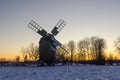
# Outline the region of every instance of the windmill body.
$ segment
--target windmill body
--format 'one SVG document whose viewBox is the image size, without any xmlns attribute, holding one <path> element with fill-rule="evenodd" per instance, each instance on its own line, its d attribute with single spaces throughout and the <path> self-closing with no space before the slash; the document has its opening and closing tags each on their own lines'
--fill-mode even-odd
<svg viewBox="0 0 120 80">
<path fill-rule="evenodd" d="M 60 19 L 59 21 L 55 26 L 51 32 L 52 33 L 47 33 L 47 31 L 46 31 L 34 21 L 33 20 L 29 23 L 28 27 L 30 28 L 42 36 L 42 37 L 39 42 L 39 59 L 42 64 L 45 62 L 46 63 L 49 65 L 54 65 L 54 64 L 56 60 L 56 47 L 58 46 L 62 46 L 62 44 L 58 41 L 56 40 L 54 36 L 56 36 L 62 29 L 66 24 L 66 22 L 64 20 Z"/>
<path fill-rule="evenodd" d="M 44 62 L 50 65 L 51 64 L 52 66 L 55 62 L 56 58 L 56 47 L 58 46 L 54 45 L 54 43 L 50 38 L 50 36 L 46 36 L 48 37 L 42 37 L 39 42 L 39 47 L 40 57 L 41 63 L 43 61 Z"/>
</svg>

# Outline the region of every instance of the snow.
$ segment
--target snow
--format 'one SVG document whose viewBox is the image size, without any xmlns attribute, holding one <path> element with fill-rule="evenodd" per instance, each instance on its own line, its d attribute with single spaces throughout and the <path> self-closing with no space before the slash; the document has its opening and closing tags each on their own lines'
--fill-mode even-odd
<svg viewBox="0 0 120 80">
<path fill-rule="evenodd" d="M 59 66 L 49 67 L 51 66 L 43 67 L 0 67 L 0 80 L 120 80 L 120 66 L 103 66 L 87 65 L 85 66 L 83 65 L 79 66 Z"/>
</svg>

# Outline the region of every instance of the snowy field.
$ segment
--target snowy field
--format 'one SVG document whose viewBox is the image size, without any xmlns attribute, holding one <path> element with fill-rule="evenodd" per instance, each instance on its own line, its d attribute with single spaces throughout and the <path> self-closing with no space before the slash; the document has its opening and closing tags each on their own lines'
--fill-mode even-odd
<svg viewBox="0 0 120 80">
<path fill-rule="evenodd" d="M 88 66 L 90 65 L 86 66 L 80 65 L 82 66 L 63 66 L 47 67 L 0 67 L 0 80 L 120 80 L 120 66 L 94 66 L 96 65 Z"/>
</svg>

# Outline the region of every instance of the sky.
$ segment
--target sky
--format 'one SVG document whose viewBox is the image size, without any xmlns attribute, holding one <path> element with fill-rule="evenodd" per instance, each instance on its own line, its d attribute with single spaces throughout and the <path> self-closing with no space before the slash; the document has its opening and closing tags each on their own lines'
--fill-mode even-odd
<svg viewBox="0 0 120 80">
<path fill-rule="evenodd" d="M 70 42 L 68 41 L 73 40 L 77 42 L 85 37 L 98 36 L 105 39 L 107 43 L 109 50 L 111 50 L 114 42 L 120 34 L 120 0 L 0 0 L 0 58 L 12 58 L 18 55 L 20 55 L 20 51 L 22 47 L 26 47 L 31 44 L 30 43 L 34 42 L 37 46 L 41 36 L 27 27 L 28 23 L 32 20 L 36 21 L 39 25 L 43 27 L 46 31 L 51 32 L 51 31 L 60 18 L 64 20 L 68 23 L 67 24 L 63 29 L 56 37 L 57 40 L 64 44 L 65 43 Z"/>
</svg>

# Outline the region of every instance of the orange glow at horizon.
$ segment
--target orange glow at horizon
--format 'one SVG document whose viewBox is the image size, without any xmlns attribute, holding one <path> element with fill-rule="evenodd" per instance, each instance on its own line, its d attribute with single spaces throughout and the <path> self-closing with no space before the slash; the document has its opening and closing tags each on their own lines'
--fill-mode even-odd
<svg viewBox="0 0 120 80">
<path fill-rule="evenodd" d="M 22 55 L 19 49 L 18 52 L 16 52 L 12 51 L 12 52 L 7 50 L 7 51 L 0 52 L 0 59 L 5 58 L 7 60 L 15 60 L 16 56 L 20 56 L 20 60 L 24 60 L 23 59 Z M 106 59 L 107 57 L 108 59 L 111 53 L 113 56 L 113 58 L 120 59 L 120 58 L 116 52 L 113 51 L 115 50 L 110 50 L 106 49 L 105 52 Z M 77 54 L 76 52 L 75 55 Z M 9 54 L 9 52 L 10 52 L 10 53 Z M 69 53 L 69 55 L 70 55 L 70 54 Z"/>
</svg>

